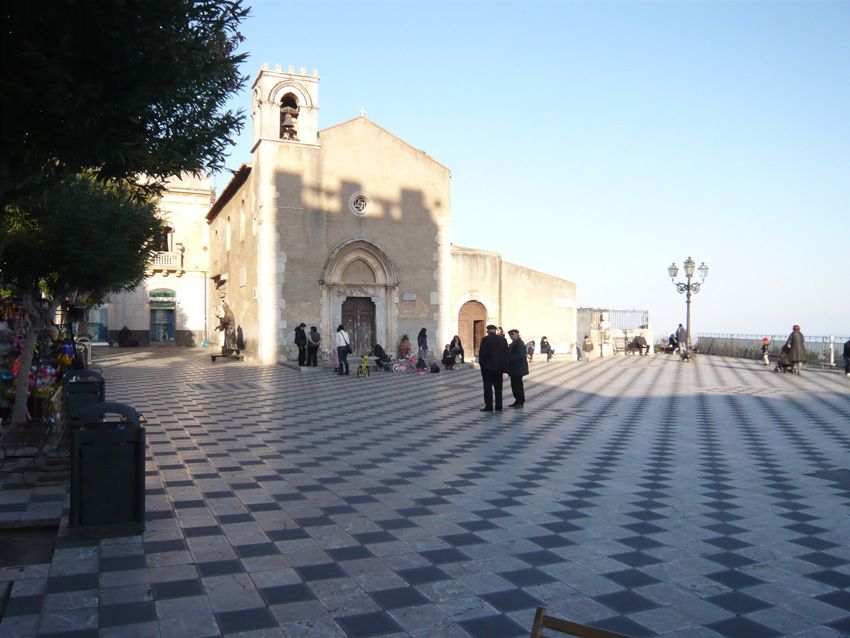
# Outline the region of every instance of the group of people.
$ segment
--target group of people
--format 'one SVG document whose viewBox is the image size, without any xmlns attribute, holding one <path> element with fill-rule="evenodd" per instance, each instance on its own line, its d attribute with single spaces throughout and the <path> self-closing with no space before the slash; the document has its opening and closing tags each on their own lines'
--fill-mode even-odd
<svg viewBox="0 0 850 638">
<path fill-rule="evenodd" d="M 318 353 L 321 341 L 321 336 L 315 325 L 310 327 L 309 333 L 305 332 L 306 325 L 302 321 L 295 329 L 295 344 L 298 348 L 298 365 L 303 367 L 307 366 L 316 367 L 318 364 Z"/>
<path fill-rule="evenodd" d="M 524 390 L 523 377 L 529 373 L 527 347 L 520 337 L 518 330 L 514 329 L 507 331 L 512 343 L 508 344 L 503 334 L 497 334 L 498 327 L 492 324 L 486 326 L 487 335 L 480 341 L 478 359 L 483 384 L 484 406 L 480 411 L 485 412 L 503 411 L 503 376 L 506 372 L 510 379 L 514 402 L 508 406 L 514 408 L 522 408 L 526 400 Z"/>
</svg>

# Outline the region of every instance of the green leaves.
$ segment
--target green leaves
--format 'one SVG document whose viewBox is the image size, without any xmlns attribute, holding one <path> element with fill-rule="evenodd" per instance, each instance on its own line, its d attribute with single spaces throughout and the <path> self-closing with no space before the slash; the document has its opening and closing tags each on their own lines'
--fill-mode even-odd
<svg viewBox="0 0 850 638">
<path fill-rule="evenodd" d="M 244 124 L 244 114 L 224 108 L 246 80 L 237 70 L 245 55 L 236 52 L 242 40 L 238 27 L 249 11 L 240 0 L 32 0 L 5 4 L 0 19 L 3 32 L 0 69 L 3 143 L 0 147 L 0 206 L 44 177 L 93 169 L 104 178 L 131 178 L 142 173 L 160 180 L 185 172 L 211 172 L 223 167 L 228 146 Z"/>
</svg>

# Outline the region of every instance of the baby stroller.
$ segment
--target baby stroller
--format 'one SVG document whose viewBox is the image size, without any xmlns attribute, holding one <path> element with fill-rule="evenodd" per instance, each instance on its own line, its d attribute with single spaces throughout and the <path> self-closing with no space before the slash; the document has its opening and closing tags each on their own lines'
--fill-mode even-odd
<svg viewBox="0 0 850 638">
<path fill-rule="evenodd" d="M 791 348 L 787 344 L 782 346 L 779 359 L 773 372 L 786 373 L 794 373 L 794 366 L 790 359 Z"/>
<path fill-rule="evenodd" d="M 380 344 L 376 344 L 374 348 L 375 363 L 376 371 L 382 370 L 385 371 L 392 371 L 392 358 L 388 355 Z"/>
</svg>

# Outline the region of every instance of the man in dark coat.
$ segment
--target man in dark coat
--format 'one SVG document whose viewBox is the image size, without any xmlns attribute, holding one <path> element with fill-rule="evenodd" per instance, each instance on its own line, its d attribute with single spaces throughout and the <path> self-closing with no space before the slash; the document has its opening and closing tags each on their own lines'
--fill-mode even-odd
<svg viewBox="0 0 850 638">
<path fill-rule="evenodd" d="M 846 376 L 850 376 L 850 338 L 844 345 L 843 356 L 845 364 L 845 372 Z"/>
<path fill-rule="evenodd" d="M 298 366 L 304 366 L 307 364 L 307 337 L 304 329 L 307 325 L 302 322 L 295 329 L 295 344 L 298 348 Z"/>
<path fill-rule="evenodd" d="M 512 391 L 515 401 L 508 407 L 517 408 L 522 408 L 525 402 L 525 398 L 523 380 L 523 376 L 527 375 L 529 371 L 528 362 L 525 345 L 521 339 L 518 330 L 513 329 L 508 332 L 511 342 L 509 346 L 508 359 L 508 373 L 510 378 Z"/>
<path fill-rule="evenodd" d="M 481 371 L 484 393 L 485 406 L 479 411 L 486 412 L 494 412 L 494 396 L 495 394 L 495 411 L 502 411 L 502 396 L 503 374 L 508 371 L 508 345 L 504 336 L 496 334 L 497 328 L 494 324 L 486 326 L 487 334 L 482 340 L 479 347 L 478 361 Z"/>
<path fill-rule="evenodd" d="M 802 366 L 806 359 L 806 354 L 804 337 L 801 332 L 800 325 L 794 325 L 786 343 L 790 348 L 789 358 L 793 365 L 794 371 L 798 374 L 800 373 Z"/>
</svg>

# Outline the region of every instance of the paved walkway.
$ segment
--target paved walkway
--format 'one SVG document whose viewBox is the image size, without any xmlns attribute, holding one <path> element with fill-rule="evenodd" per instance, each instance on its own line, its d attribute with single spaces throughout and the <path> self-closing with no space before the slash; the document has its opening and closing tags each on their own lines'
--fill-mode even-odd
<svg viewBox="0 0 850 638">
<path fill-rule="evenodd" d="M 49 564 L 0 569 L 0 586 L 8 593 L 0 636 L 124 637 L 281 636 L 527 637 L 536 605 L 543 602 L 553 614 L 639 636 L 701 637 L 844 636 L 850 634 L 850 384 L 842 374 L 810 371 L 799 377 L 776 374 L 752 362 L 708 356 L 691 365 L 666 356 L 532 364 L 525 410 L 482 414 L 478 371 L 423 375 L 385 373 L 366 379 L 340 378 L 323 369 L 303 370 L 222 362 L 182 351 L 119 350 L 100 357 L 109 400 L 132 404 L 148 418 L 147 527 L 143 536 L 87 541 L 61 540 Z M 2 490 L 0 502 L 27 511 L 18 490 Z"/>
</svg>

